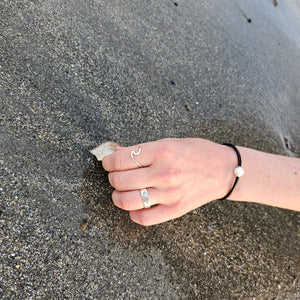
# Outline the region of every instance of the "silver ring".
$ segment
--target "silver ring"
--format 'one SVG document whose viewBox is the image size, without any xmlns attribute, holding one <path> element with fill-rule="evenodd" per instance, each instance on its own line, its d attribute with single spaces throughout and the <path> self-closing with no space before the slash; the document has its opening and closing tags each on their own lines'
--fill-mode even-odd
<svg viewBox="0 0 300 300">
<path fill-rule="evenodd" d="M 131 153 L 131 158 L 135 164 L 141 168 L 143 167 L 134 157 L 135 154 L 136 156 L 140 154 L 141 152 L 141 145 L 140 147 L 139 145 L 138 150 L 136 153 L 133 149 Z"/>
<path fill-rule="evenodd" d="M 145 210 L 146 208 L 150 208 L 151 206 L 151 204 L 148 192 L 147 193 L 147 189 L 140 189 L 140 192 L 141 196 L 144 206 Z"/>
</svg>

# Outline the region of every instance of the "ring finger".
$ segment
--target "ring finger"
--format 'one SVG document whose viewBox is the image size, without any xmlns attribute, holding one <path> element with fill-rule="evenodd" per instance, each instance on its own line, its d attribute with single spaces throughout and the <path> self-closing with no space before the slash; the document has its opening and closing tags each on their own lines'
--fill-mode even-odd
<svg viewBox="0 0 300 300">
<path fill-rule="evenodd" d="M 140 190 L 137 190 L 122 192 L 115 190 L 112 195 L 112 199 L 115 205 L 120 208 L 129 211 L 137 210 L 142 209 L 144 208 L 144 204 L 141 195 Z M 161 190 L 160 190 L 153 188 L 147 188 L 147 190 L 150 200 L 151 206 L 161 203 L 164 201 L 165 193 Z"/>
</svg>

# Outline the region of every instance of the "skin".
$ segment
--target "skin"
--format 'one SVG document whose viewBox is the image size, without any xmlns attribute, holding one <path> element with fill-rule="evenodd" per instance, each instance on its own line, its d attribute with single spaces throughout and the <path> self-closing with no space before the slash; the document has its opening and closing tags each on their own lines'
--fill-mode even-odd
<svg viewBox="0 0 300 300">
<path fill-rule="evenodd" d="M 192 210 L 212 201 L 224 197 L 231 188 L 235 179 L 233 171 L 237 164 L 237 157 L 235 151 L 230 147 L 218 144 L 199 138 L 188 138 L 184 139 L 165 139 L 143 144 L 141 144 L 141 154 L 134 157 L 144 168 L 139 168 L 130 157 L 131 150 L 137 151 L 139 146 L 124 147 L 118 146 L 116 152 L 102 159 L 103 168 L 109 172 L 108 176 L 110 183 L 115 189 L 112 195 L 112 200 L 117 207 L 129 211 L 130 217 L 136 223 L 147 226 L 156 224 L 177 218 Z M 242 166 L 245 171 L 228 200 L 252 202 L 300 211 L 300 159 L 270 154 L 238 146 L 242 159 Z M 147 188 L 152 207 L 144 210 L 139 189 Z"/>
</svg>

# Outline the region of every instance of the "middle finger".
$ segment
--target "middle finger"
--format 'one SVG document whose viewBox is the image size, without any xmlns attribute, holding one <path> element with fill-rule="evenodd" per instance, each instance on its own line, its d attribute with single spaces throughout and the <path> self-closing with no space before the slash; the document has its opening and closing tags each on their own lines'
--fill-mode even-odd
<svg viewBox="0 0 300 300">
<path fill-rule="evenodd" d="M 121 191 L 126 191 L 140 189 L 148 187 L 152 187 L 155 185 L 154 176 L 152 176 L 152 170 L 149 166 L 145 168 L 140 168 L 131 170 L 123 171 L 109 172 L 108 177 L 110 183 L 116 190 Z"/>
</svg>

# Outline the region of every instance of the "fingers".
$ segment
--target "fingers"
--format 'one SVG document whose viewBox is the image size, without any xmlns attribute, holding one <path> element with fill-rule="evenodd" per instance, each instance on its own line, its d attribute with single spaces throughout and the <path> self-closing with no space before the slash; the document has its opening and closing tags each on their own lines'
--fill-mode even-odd
<svg viewBox="0 0 300 300">
<path fill-rule="evenodd" d="M 133 221 L 139 224 L 144 226 L 148 226 L 164 222 L 178 217 L 184 213 L 178 213 L 183 210 L 181 210 L 176 203 L 177 199 L 173 196 L 166 200 L 166 195 L 170 195 L 172 194 L 161 190 L 152 188 L 147 189 L 151 204 L 151 208 L 145 209 L 141 196 L 140 191 L 138 190 L 126 192 L 120 192 L 116 190 L 113 192 L 112 197 L 114 204 L 118 207 L 125 210 L 130 211 L 130 216 Z"/>
<path fill-rule="evenodd" d="M 152 207 L 148 209 L 143 209 L 132 211 L 130 211 L 130 217 L 132 221 L 141 225 L 145 226 L 149 226 L 157 224 L 171 220 L 179 217 L 183 215 L 185 213 L 178 209 L 176 204 L 170 205 L 159 204 L 159 205 Z"/>
<path fill-rule="evenodd" d="M 109 172 L 108 177 L 110 183 L 116 190 L 121 191 L 126 191 L 137 190 L 143 188 L 151 187 L 156 186 L 157 177 L 153 175 L 155 171 L 149 167 L 145 168 L 141 168 L 130 170 L 118 172 Z"/>
<path fill-rule="evenodd" d="M 154 159 L 153 143 L 144 144 L 128 147 L 118 147 L 116 151 L 112 154 L 103 158 L 102 163 L 104 169 L 109 172 L 126 170 L 138 168 L 141 166 L 145 167 L 151 165 Z M 136 160 L 136 162 L 133 161 Z"/>
<path fill-rule="evenodd" d="M 180 166 L 179 160 L 185 147 L 179 147 L 174 140 L 164 140 L 128 147 L 118 147 L 114 153 L 103 158 L 102 163 L 104 169 L 109 172 L 109 180 L 111 185 L 116 189 L 113 193 L 112 198 L 115 205 L 120 208 L 125 210 L 130 211 L 130 217 L 135 222 L 147 226 L 160 223 L 181 216 L 184 209 L 177 204 L 183 202 L 178 199 L 182 193 L 178 193 L 178 189 L 181 185 L 183 174 Z M 147 189 L 152 207 L 145 209 L 140 190 L 146 188 Z"/>
<path fill-rule="evenodd" d="M 129 211 L 142 209 L 145 207 L 144 206 L 140 192 L 140 190 L 129 191 L 127 192 L 122 192 L 115 190 L 112 195 L 112 199 L 115 205 L 120 208 Z M 164 198 L 164 193 L 160 191 L 157 189 L 151 188 L 147 188 L 147 190 L 150 200 L 152 206 L 157 204 L 163 202 Z"/>
</svg>

